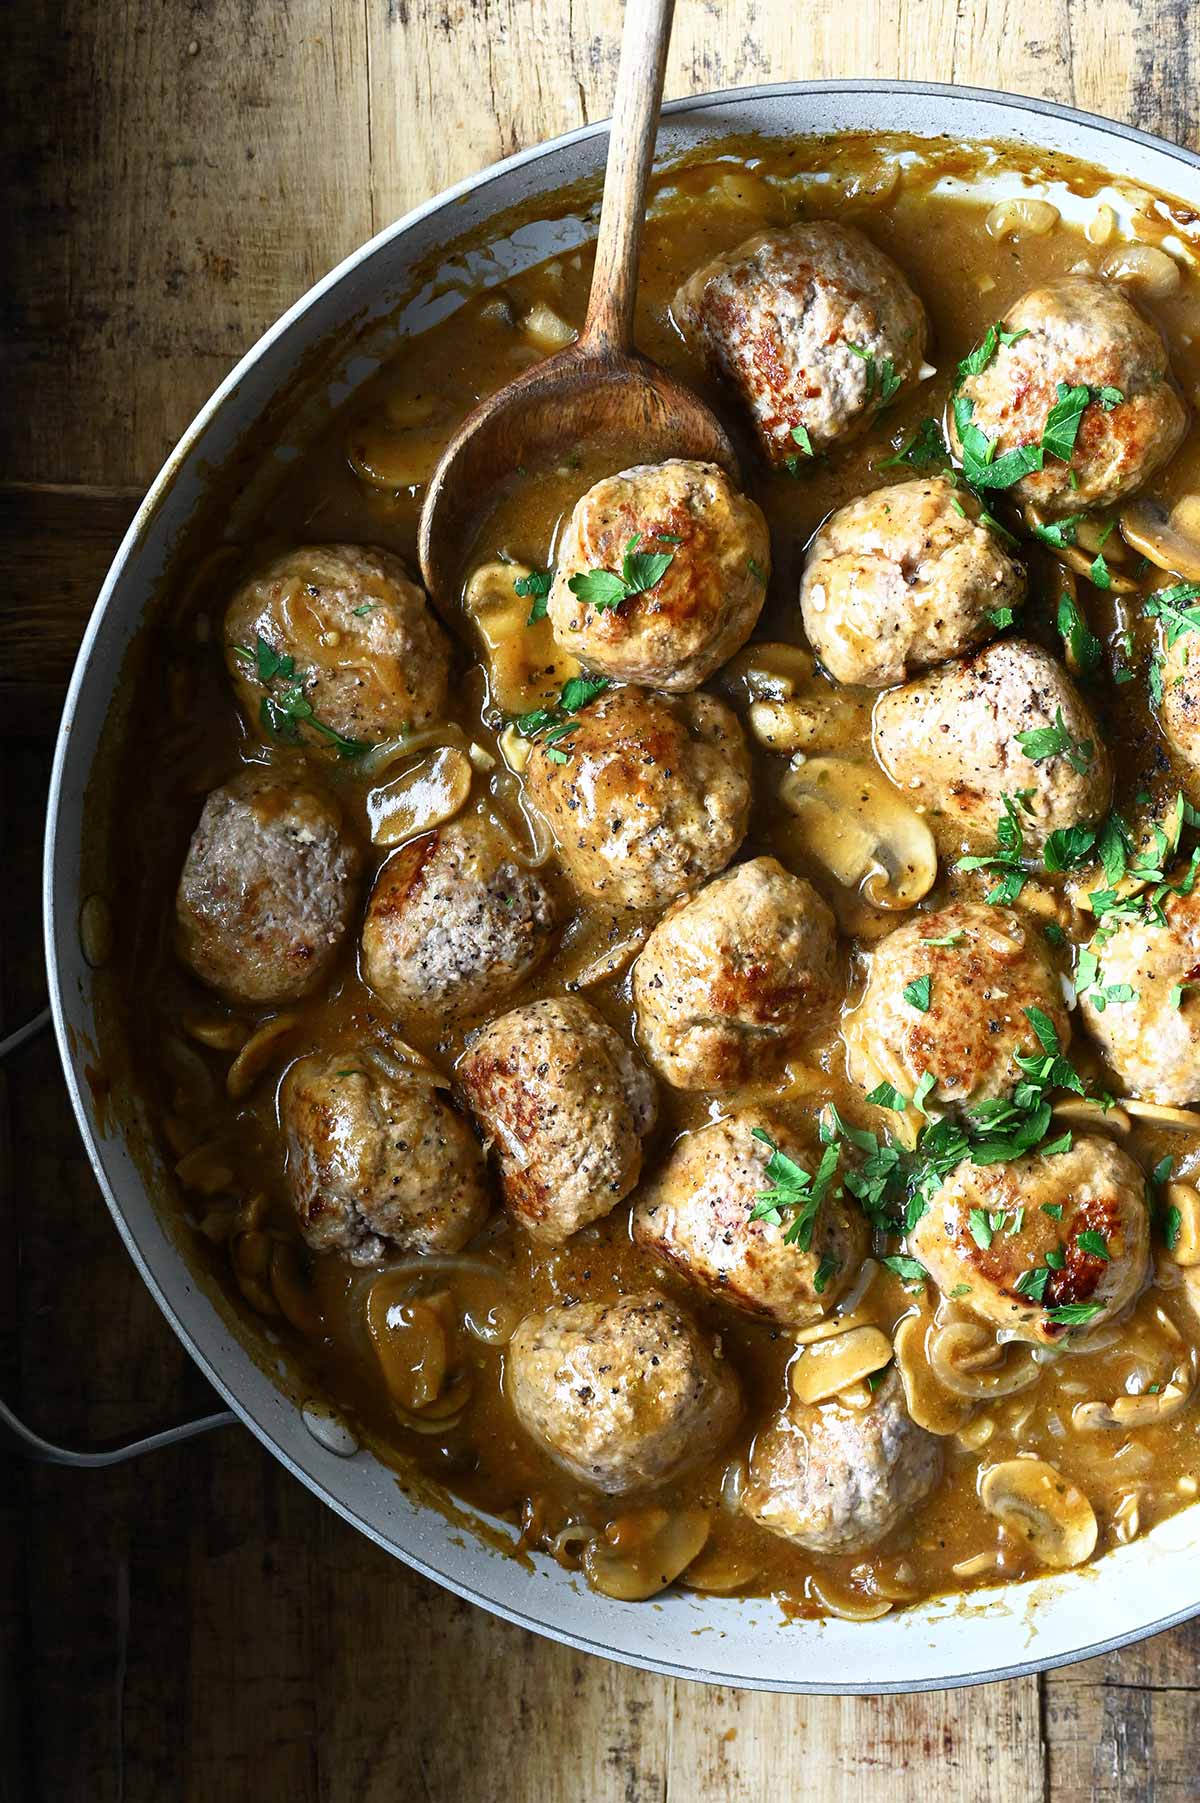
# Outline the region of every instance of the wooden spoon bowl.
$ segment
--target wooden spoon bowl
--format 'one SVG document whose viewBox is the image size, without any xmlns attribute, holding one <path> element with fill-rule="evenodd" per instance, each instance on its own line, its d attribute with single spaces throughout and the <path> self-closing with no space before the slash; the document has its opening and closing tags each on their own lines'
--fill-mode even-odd
<svg viewBox="0 0 1200 1803">
<path fill-rule="evenodd" d="M 736 481 L 739 461 L 725 427 L 693 392 L 633 348 L 633 321 L 639 249 L 674 0 L 628 0 L 595 263 L 586 322 L 576 342 L 533 367 L 474 409 L 451 439 L 429 483 L 419 524 L 419 555 L 424 582 L 434 602 L 446 610 L 458 600 L 467 554 L 499 484 L 518 468 L 537 467 L 580 446 L 611 443 L 617 456 L 646 463 L 677 457 L 719 463 Z"/>
</svg>

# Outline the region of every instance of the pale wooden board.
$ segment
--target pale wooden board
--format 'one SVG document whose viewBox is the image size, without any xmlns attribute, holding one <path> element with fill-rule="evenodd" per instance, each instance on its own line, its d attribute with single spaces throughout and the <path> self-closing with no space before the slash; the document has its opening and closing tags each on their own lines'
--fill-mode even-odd
<svg viewBox="0 0 1200 1803">
<path fill-rule="evenodd" d="M 752 1697 L 666 1681 L 580 1657 L 493 1620 L 396 1566 L 308 1497 L 243 1434 L 229 1434 L 132 1469 L 87 1477 L 37 1470 L 6 1493 L 3 1526 L 26 1520 L 26 1558 L 1 1626 L 0 1796 L 140 1802 L 257 1798 L 577 1803 L 739 1803 L 799 1795 L 824 1803 L 863 1798 L 1178 1800 L 1197 1797 L 1196 1629 L 1064 1673 L 946 1696 L 865 1701 Z M 11 1021 L 37 1002 L 35 867 L 47 759 L 20 736 L 48 732 L 75 641 L 132 498 L 230 364 L 303 288 L 382 223 L 494 158 L 608 112 L 619 20 L 619 0 L 231 0 L 69 0 L 66 16 L 28 2 L 9 11 L 0 138 L 11 167 L 5 341 L 0 699 L 7 731 L 4 1007 Z M 680 0 L 667 95 L 756 81 L 861 74 L 978 82 L 1073 102 L 1193 141 L 1200 38 L 1188 0 L 742 0 Z M 99 1202 L 43 1046 L 13 1077 L 13 1151 L 0 1219 L 21 1248 L 19 1335 L 0 1340 L 0 1377 L 46 1428 L 84 1440 L 204 1407 L 204 1391 L 134 1274 Z"/>
</svg>

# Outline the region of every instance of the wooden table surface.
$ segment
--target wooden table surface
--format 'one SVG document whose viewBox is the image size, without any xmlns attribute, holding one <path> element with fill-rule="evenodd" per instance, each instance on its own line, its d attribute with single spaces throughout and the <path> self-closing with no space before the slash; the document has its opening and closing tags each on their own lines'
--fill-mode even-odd
<svg viewBox="0 0 1200 1803">
<path fill-rule="evenodd" d="M 460 1603 L 388 1559 L 322 1507 L 239 1429 L 130 1466 L 82 1475 L 12 1462 L 0 1473 L 0 1796 L 25 1803 L 427 1799 L 429 1803 L 758 1803 L 759 1799 L 959 1798 L 982 1802 L 1200 1798 L 1199 1626 L 1051 1676 L 926 1697 L 842 1701 L 741 1695 L 638 1674 L 558 1648 Z M 65 9 L 19 0 L 7 11 L 1 125 L 6 169 L 5 396 L 0 464 L 0 934 L 2 1019 L 11 1025 L 41 1004 L 37 869 L 50 743 L 74 646 L 123 524 L 180 430 L 241 352 L 311 281 L 403 209 L 496 158 L 609 110 L 620 0 L 68 0 Z M 680 0 L 667 94 L 798 76 L 915 76 L 995 85 L 1093 108 L 1193 144 L 1200 33 L 1187 0 Z M 83 1444 L 168 1423 L 204 1408 L 207 1392 L 132 1270 L 80 1152 L 51 1046 L 43 1039 L 8 1072 L 0 1269 L 0 1390 L 48 1433 Z"/>
</svg>

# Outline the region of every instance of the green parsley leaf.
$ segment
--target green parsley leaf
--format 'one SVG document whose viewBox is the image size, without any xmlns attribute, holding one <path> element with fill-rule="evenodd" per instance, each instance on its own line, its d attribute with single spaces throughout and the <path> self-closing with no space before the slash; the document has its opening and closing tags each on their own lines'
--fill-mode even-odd
<svg viewBox="0 0 1200 1803">
<path fill-rule="evenodd" d="M 926 417 L 908 437 L 902 441 L 893 456 L 883 460 L 878 467 L 885 468 L 907 465 L 917 470 L 949 467 L 950 459 L 940 424 L 934 418 Z"/>
<path fill-rule="evenodd" d="M 1077 740 L 1067 727 L 1060 706 L 1056 710 L 1054 725 L 1027 729 L 1016 735 L 1016 741 L 1025 756 L 1035 763 L 1044 762 L 1055 756 L 1064 756 L 1077 774 L 1085 774 L 1090 769 L 1095 746 L 1091 739 Z"/>
<path fill-rule="evenodd" d="M 840 1154 L 836 1144 L 825 1144 L 816 1175 L 806 1171 L 780 1149 L 766 1129 L 754 1128 L 751 1135 L 767 1146 L 771 1154 L 764 1171 L 770 1188 L 757 1194 L 749 1217 L 751 1221 L 763 1219 L 776 1226 L 782 1225 L 785 1211 L 793 1215 L 783 1240 L 806 1252 L 810 1249 L 815 1220 L 838 1168 Z"/>
<path fill-rule="evenodd" d="M 893 1112 L 903 1112 L 907 1106 L 907 1099 L 892 1085 L 884 1080 L 866 1096 L 866 1102 Z"/>
<path fill-rule="evenodd" d="M 819 1295 L 823 1294 L 830 1279 L 838 1273 L 841 1267 L 840 1262 L 832 1253 L 828 1252 L 823 1254 L 813 1278 L 814 1291 Z"/>
<path fill-rule="evenodd" d="M 879 1262 L 902 1279 L 912 1282 L 924 1282 L 928 1276 L 926 1269 L 914 1258 L 901 1255 L 889 1255 L 881 1258 Z"/>
<path fill-rule="evenodd" d="M 1182 1224 L 1181 1212 L 1177 1206 L 1172 1205 L 1166 1210 L 1163 1220 L 1163 1228 L 1164 1242 L 1169 1250 L 1173 1250 L 1179 1241 Z"/>
<path fill-rule="evenodd" d="M 568 579 L 568 589 L 587 606 L 603 611 L 619 607 L 627 597 L 628 591 L 623 577 L 605 569 L 595 569 L 575 574 Z"/>
<path fill-rule="evenodd" d="M 1055 1325 L 1074 1326 L 1086 1324 L 1102 1312 L 1103 1305 L 1099 1303 L 1068 1303 L 1048 1310 L 1046 1318 Z"/>
<path fill-rule="evenodd" d="M 1110 1262 L 1110 1255 L 1107 1243 L 1102 1233 L 1094 1230 L 1083 1230 L 1076 1235 L 1076 1242 L 1082 1251 L 1091 1256 L 1098 1257 L 1106 1262 Z"/>
<path fill-rule="evenodd" d="M 1104 412 L 1110 412 L 1124 401 L 1125 397 L 1122 391 L 1112 386 L 1104 386 L 1093 392 Z"/>
<path fill-rule="evenodd" d="M 811 459 L 815 454 L 807 428 L 802 423 L 791 428 L 790 436 L 805 456 Z"/>
<path fill-rule="evenodd" d="M 1040 1304 L 1044 1299 L 1045 1290 L 1051 1274 L 1049 1267 L 1030 1267 L 1021 1273 L 1014 1286 L 1015 1290 L 1030 1300 Z"/>
<path fill-rule="evenodd" d="M 931 976 L 927 974 L 917 978 L 905 985 L 902 992 L 904 1001 L 921 1013 L 928 1012 L 931 1000 Z"/>
<path fill-rule="evenodd" d="M 1063 1204 L 1044 1204 L 1040 1206 L 1040 1211 L 1055 1220 L 1061 1220 L 1063 1215 L 1064 1209 Z"/>
<path fill-rule="evenodd" d="M 1015 619 L 1015 612 L 1010 606 L 987 610 L 987 619 L 999 630 L 1003 630 L 1012 625 Z"/>
<path fill-rule="evenodd" d="M 1073 454 L 1082 414 L 1091 401 L 1091 391 L 1086 384 L 1070 386 L 1064 382 L 1059 382 L 1056 389 L 1057 399 L 1047 415 L 1042 436 L 1042 450 L 1068 464 Z"/>
<path fill-rule="evenodd" d="M 924 938 L 919 942 L 930 947 L 955 948 L 960 946 L 966 941 L 966 934 L 960 930 L 943 936 Z"/>
<path fill-rule="evenodd" d="M 969 1211 L 968 1224 L 970 1234 L 976 1245 L 983 1251 L 991 1247 L 993 1239 L 993 1230 L 986 1212 L 980 1208 L 974 1208 Z"/>
<path fill-rule="evenodd" d="M 625 601 L 651 589 L 662 579 L 674 558 L 675 552 L 649 552 L 638 550 L 644 534 L 637 533 L 630 538 L 625 547 L 620 575 L 603 568 L 578 573 L 567 580 L 569 590 L 587 605 L 601 611 L 617 608 Z"/>
<path fill-rule="evenodd" d="M 1055 1271 L 1065 1269 L 1066 1261 L 1066 1251 L 1060 1246 L 1049 1250 L 1046 1254 L 1045 1262 Z"/>
<path fill-rule="evenodd" d="M 747 570 L 751 577 L 758 582 L 765 588 L 768 584 L 768 577 L 757 561 L 752 557 L 747 560 Z"/>
<path fill-rule="evenodd" d="M 514 591 L 519 597 L 531 599 L 532 604 L 526 623 L 531 626 L 546 617 L 548 596 L 553 582 L 553 570 L 549 568 L 537 568 L 530 571 L 528 575 L 514 580 Z"/>
<path fill-rule="evenodd" d="M 587 675 L 580 675 L 569 678 L 564 684 L 560 696 L 559 705 L 566 713 L 576 713 L 595 699 L 610 686 L 609 679 L 601 676 Z"/>
<path fill-rule="evenodd" d="M 1073 597 L 1064 592 L 1060 598 L 1057 611 L 1057 627 L 1068 653 L 1082 676 L 1092 675 L 1101 663 L 1103 648 L 1100 639 L 1090 629 Z"/>
</svg>

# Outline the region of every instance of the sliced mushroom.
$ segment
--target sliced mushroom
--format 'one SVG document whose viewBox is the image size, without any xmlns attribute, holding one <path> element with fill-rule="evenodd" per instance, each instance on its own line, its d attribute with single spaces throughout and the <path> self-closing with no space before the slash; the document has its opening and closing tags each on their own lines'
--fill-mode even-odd
<svg viewBox="0 0 1200 1803">
<path fill-rule="evenodd" d="M 959 1320 L 937 1328 L 927 1341 L 927 1352 L 933 1375 L 940 1384 L 954 1395 L 978 1401 L 995 1399 L 1014 1394 L 1034 1384 L 1041 1374 L 1041 1368 L 1029 1346 L 999 1345 L 992 1331 L 981 1323 Z"/>
<path fill-rule="evenodd" d="M 1084 1562 L 1094 1552 L 1098 1532 L 1096 1516 L 1086 1496 L 1051 1465 L 1039 1459 L 1017 1458 L 989 1467 L 980 1478 L 979 1494 L 984 1506 L 1013 1538 L 1024 1542 L 1042 1564 L 1054 1569 L 1066 1569 Z"/>
<path fill-rule="evenodd" d="M 174 1171 L 185 1188 L 203 1196 L 213 1196 L 229 1189 L 233 1181 L 233 1172 L 228 1160 L 227 1149 L 223 1141 L 212 1141 L 193 1148 L 178 1161 Z"/>
<path fill-rule="evenodd" d="M 389 493 L 419 490 L 428 481 L 450 437 L 452 422 L 447 418 L 438 422 L 407 427 L 378 422 L 366 422 L 353 426 L 346 441 L 347 458 L 355 473 L 371 487 Z"/>
<path fill-rule="evenodd" d="M 1075 524 L 1073 542 L 1046 547 L 1062 568 L 1065 576 L 1077 576 L 1095 582 L 1093 571 L 1096 556 L 1103 555 L 1108 580 L 1097 585 L 1114 594 L 1123 595 L 1135 593 L 1138 587 L 1137 581 L 1118 567 L 1125 560 L 1126 548 L 1121 536 L 1113 531 L 1109 521 L 1084 517 Z M 1044 527 L 1052 523 L 1036 505 L 1028 504 L 1024 510 L 1024 518 L 1031 528 Z M 1072 581 L 1069 592 L 1074 600 L 1078 598 Z"/>
<path fill-rule="evenodd" d="M 1136 1120 L 1152 1127 L 1169 1131 L 1190 1132 L 1200 1134 L 1200 1112 L 1126 1098 L 1121 1105 Z"/>
<path fill-rule="evenodd" d="M 217 1017 L 185 1015 L 182 1020 L 184 1031 L 194 1040 L 212 1050 L 231 1052 L 239 1052 L 249 1036 L 250 1029 L 247 1023 L 235 1017 Z"/>
<path fill-rule="evenodd" d="M 937 853 L 929 827 L 873 764 L 857 763 L 838 756 L 794 760 L 780 787 L 780 797 L 796 817 L 805 852 L 846 888 L 860 891 L 873 907 L 901 910 L 911 908 L 927 894 L 937 877 Z"/>
<path fill-rule="evenodd" d="M 791 1366 L 790 1379 L 793 1394 L 803 1403 L 817 1403 L 849 1390 L 888 1364 L 892 1357 L 892 1346 L 886 1335 L 876 1326 L 860 1326 L 811 1344 L 801 1352 Z"/>
<path fill-rule="evenodd" d="M 1168 513 L 1161 504 L 1147 497 L 1141 497 L 1130 502 L 1120 513 L 1120 529 L 1127 543 L 1158 568 L 1184 581 L 1200 582 L 1200 494 L 1188 494 L 1181 498 Z"/>
<path fill-rule="evenodd" d="M 672 1510 L 653 1508 L 620 1517 L 606 1526 L 603 1537 L 592 1539 L 583 1555 L 583 1569 L 590 1588 L 620 1601 L 642 1601 L 659 1593 L 678 1578 L 702 1552 L 711 1531 L 710 1513 L 699 1508 Z"/>
<path fill-rule="evenodd" d="M 1112 1104 L 1106 1108 L 1091 1098 L 1072 1096 L 1055 1101 L 1052 1110 L 1055 1120 L 1069 1127 L 1090 1132 L 1104 1132 L 1118 1139 L 1125 1139 L 1129 1134 L 1133 1125 L 1130 1116 L 1122 1105 Z"/>
<path fill-rule="evenodd" d="M 273 1242 L 270 1265 L 270 1285 L 275 1300 L 281 1312 L 293 1327 L 310 1339 L 318 1339 L 324 1334 L 324 1319 L 315 1297 L 303 1259 L 294 1241 L 280 1239 Z"/>
<path fill-rule="evenodd" d="M 244 1297 L 258 1313 L 270 1318 L 281 1312 L 270 1284 L 271 1265 L 274 1245 L 269 1235 L 262 1231 L 252 1230 L 237 1234 L 231 1243 L 231 1261 L 236 1281 Z"/>
<path fill-rule="evenodd" d="M 867 1594 L 851 1586 L 829 1571 L 812 1572 L 808 1580 L 808 1592 L 824 1614 L 851 1621 L 867 1621 L 879 1619 L 890 1611 L 893 1605 L 891 1599 Z"/>
<path fill-rule="evenodd" d="M 408 1295 L 409 1279 L 385 1275 L 374 1281 L 367 1294 L 365 1316 L 367 1330 L 390 1393 L 403 1410 L 415 1414 L 436 1402 L 445 1384 L 450 1355 L 449 1339 L 442 1316 L 430 1301 Z"/>
<path fill-rule="evenodd" d="M 467 753 L 452 747 L 443 747 L 426 756 L 390 782 L 371 791 L 366 800 L 373 844 L 389 848 L 399 846 L 453 817 L 467 802 L 472 782 L 472 763 Z"/>
<path fill-rule="evenodd" d="M 687 1588 L 711 1594 L 730 1595 L 746 1588 L 758 1575 L 761 1568 L 759 1561 L 751 1558 L 744 1551 L 718 1546 L 707 1547 L 688 1565 L 680 1580 Z"/>
<path fill-rule="evenodd" d="M 916 1425 L 938 1436 L 949 1436 L 960 1432 L 976 1412 L 974 1402 L 945 1388 L 935 1375 L 926 1352 L 927 1337 L 931 1327 L 930 1318 L 917 1312 L 904 1318 L 896 1330 L 893 1343 L 896 1362 L 909 1414 Z"/>
<path fill-rule="evenodd" d="M 768 750 L 788 754 L 798 751 L 813 752 L 847 742 L 847 736 L 867 736 L 867 706 L 853 692 L 831 684 L 817 672 L 813 655 L 799 646 L 782 642 L 768 642 L 747 647 L 728 663 L 718 680 L 723 693 L 745 710 L 750 733 Z"/>
<path fill-rule="evenodd" d="M 1165 1188 L 1164 1197 L 1168 1210 L 1173 1212 L 1174 1229 L 1171 1243 L 1168 1248 L 1169 1254 L 1176 1264 L 1185 1267 L 1200 1266 L 1200 1193 L 1193 1185 L 1183 1182 L 1169 1182 Z"/>
<path fill-rule="evenodd" d="M 490 702 L 506 714 L 520 714 L 555 701 L 565 681 L 581 669 L 577 661 L 557 645 L 548 615 L 530 623 L 531 597 L 517 594 L 515 585 L 532 575 L 528 566 L 497 561 L 478 566 L 467 581 L 462 602 L 478 631 L 484 647 Z"/>
<path fill-rule="evenodd" d="M 272 1018 L 259 1027 L 246 1042 L 229 1068 L 226 1077 L 226 1093 L 231 1100 L 239 1101 L 248 1096 L 282 1046 L 282 1042 L 293 1034 L 301 1022 L 297 1014 L 283 1013 Z"/>
<path fill-rule="evenodd" d="M 1092 1401 L 1077 1404 L 1072 1412 L 1072 1425 L 1082 1431 L 1129 1429 L 1157 1425 L 1180 1413 L 1190 1400 L 1194 1386 L 1191 1365 L 1186 1361 L 1176 1366 L 1169 1382 L 1157 1390 L 1119 1396 L 1110 1402 Z"/>
</svg>

